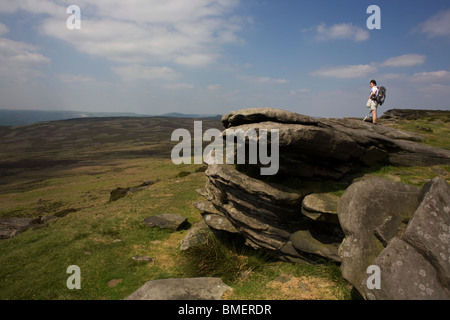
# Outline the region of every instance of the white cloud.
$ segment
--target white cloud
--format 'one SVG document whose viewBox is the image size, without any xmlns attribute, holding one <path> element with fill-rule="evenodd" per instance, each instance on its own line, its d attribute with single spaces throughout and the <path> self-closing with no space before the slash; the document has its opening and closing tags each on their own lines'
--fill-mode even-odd
<svg viewBox="0 0 450 320">
<path fill-rule="evenodd" d="M 61 12 L 65 14 L 68 5 L 65 1 L 61 0 L 54 1 L 50 0 L 28 0 L 24 1 L 8 0 L 2 0 L 0 4 L 0 12 L 9 13 L 13 13 L 17 11 L 22 10 L 35 14 L 39 14 L 56 15 Z"/>
<path fill-rule="evenodd" d="M 169 22 L 173 24 L 199 21 L 205 18 L 210 18 L 219 17 L 227 14 L 240 3 L 236 0 L 167 0 L 163 1 L 159 0 L 130 0 L 126 1 L 120 0 L 96 0 L 94 5 L 92 0 L 78 0 L 77 3 L 81 8 L 85 7 L 92 6 L 92 10 L 97 16 L 114 18 L 118 20 L 133 21 L 140 23 L 165 24 Z"/>
<path fill-rule="evenodd" d="M 190 89 L 194 88 L 194 86 L 193 84 L 183 83 L 179 83 L 173 82 L 175 83 L 170 82 L 168 83 L 161 84 L 162 87 L 168 89 L 174 90 L 185 89 Z"/>
<path fill-rule="evenodd" d="M 290 94 L 295 95 L 300 95 L 308 93 L 312 92 L 311 91 L 311 89 L 304 88 L 302 89 L 294 90 L 290 91 Z"/>
<path fill-rule="evenodd" d="M 313 31 L 316 40 L 320 41 L 331 40 L 350 40 L 359 42 L 360 41 L 365 41 L 369 39 L 370 35 L 368 31 L 360 27 L 355 26 L 351 23 L 344 23 L 328 26 L 323 23 L 315 27 L 303 31 L 308 32 Z"/>
<path fill-rule="evenodd" d="M 327 77 L 341 79 L 361 78 L 366 77 L 377 72 L 378 71 L 377 66 L 384 67 L 409 67 L 421 65 L 425 62 L 427 56 L 416 54 L 405 54 L 403 55 L 389 58 L 383 62 L 372 62 L 368 64 L 352 65 L 346 65 L 331 67 L 327 67 L 311 72 L 310 75 L 314 76 Z M 387 79 L 395 79 L 406 78 L 405 74 L 389 73 L 384 76 Z"/>
<path fill-rule="evenodd" d="M 440 94 L 444 94 L 447 96 L 450 91 L 450 87 L 449 85 L 435 84 L 431 84 L 431 85 L 424 87 L 419 88 L 419 90 L 428 94 L 434 94 L 432 95 Z"/>
<path fill-rule="evenodd" d="M 33 78 L 41 75 L 40 67 L 50 63 L 50 59 L 37 52 L 39 48 L 24 42 L 19 42 L 4 38 L 0 38 L 0 75 L 5 78 L 8 78 L 24 82 Z"/>
<path fill-rule="evenodd" d="M 242 81 L 253 84 L 284 84 L 288 83 L 288 80 L 281 78 L 260 77 L 251 75 L 240 74 L 236 76 L 236 78 Z"/>
<path fill-rule="evenodd" d="M 92 77 L 82 75 L 62 74 L 57 74 L 56 76 L 59 80 L 59 81 L 70 84 L 76 83 L 95 84 L 99 84 L 98 80 Z"/>
<path fill-rule="evenodd" d="M 446 81 L 450 81 L 450 72 L 445 70 L 439 70 L 441 71 L 427 72 L 417 73 L 413 74 L 410 78 L 411 81 L 422 82 L 431 82 Z"/>
<path fill-rule="evenodd" d="M 207 86 L 207 89 L 211 91 L 219 90 L 221 87 L 221 85 L 219 84 L 211 84 Z"/>
<path fill-rule="evenodd" d="M 194 67 L 207 65 L 215 61 L 220 55 L 223 44 L 238 44 L 243 42 L 237 34 L 241 29 L 246 20 L 233 14 L 234 9 L 239 5 L 239 0 L 131 0 L 127 1 L 119 0 L 98 0 L 94 2 L 85 0 L 78 0 L 77 4 L 81 10 L 81 30 L 68 30 L 65 24 L 68 17 L 66 11 L 67 3 L 62 0 L 38 0 L 28 0 L 19 5 L 13 1 L 5 0 L 11 4 L 10 12 L 25 10 L 32 13 L 47 13 L 38 25 L 40 33 L 68 42 L 81 52 L 105 58 L 109 60 L 131 64 L 171 62 Z"/>
<path fill-rule="evenodd" d="M 409 67 L 413 66 L 422 65 L 425 61 L 427 56 L 415 54 L 406 54 L 401 56 L 393 57 L 388 59 L 382 63 L 381 62 L 381 66 L 386 67 Z"/>
<path fill-rule="evenodd" d="M 0 22 L 0 36 L 4 35 L 9 32 L 9 28 L 8 30 L 7 26 Z"/>
<path fill-rule="evenodd" d="M 188 55 L 183 55 L 174 57 L 174 62 L 180 64 L 180 65 L 193 66 L 193 67 L 198 66 L 206 65 L 211 63 L 215 60 L 216 56 L 213 54 L 192 54 Z"/>
<path fill-rule="evenodd" d="M 450 72 L 446 70 L 438 70 L 440 71 L 423 72 L 411 74 L 403 73 L 389 73 L 380 75 L 377 77 L 386 80 L 393 80 L 405 82 L 406 81 L 417 84 L 422 86 L 427 83 L 432 85 L 439 86 L 438 82 L 439 83 L 450 82 Z"/>
<path fill-rule="evenodd" d="M 439 13 L 431 17 L 426 21 L 419 25 L 419 32 L 427 35 L 432 38 L 442 36 L 450 36 L 450 10 L 439 12 Z"/>
<path fill-rule="evenodd" d="M 386 73 L 388 74 L 383 74 L 381 78 L 385 79 L 396 80 L 398 79 L 403 80 L 407 79 L 408 75 L 403 73 L 404 74 L 396 73 Z"/>
<path fill-rule="evenodd" d="M 371 65 L 364 64 L 366 65 L 346 65 L 334 67 L 328 67 L 312 72 L 311 75 L 314 76 L 328 77 L 341 79 L 345 79 L 366 77 L 371 74 L 377 72 L 377 68 Z"/>
<path fill-rule="evenodd" d="M 173 81 L 181 77 L 181 74 L 170 68 L 166 67 L 149 67 L 136 64 L 124 66 L 117 67 L 113 67 L 112 71 L 119 75 L 123 80 L 128 81 L 153 80 Z"/>
</svg>

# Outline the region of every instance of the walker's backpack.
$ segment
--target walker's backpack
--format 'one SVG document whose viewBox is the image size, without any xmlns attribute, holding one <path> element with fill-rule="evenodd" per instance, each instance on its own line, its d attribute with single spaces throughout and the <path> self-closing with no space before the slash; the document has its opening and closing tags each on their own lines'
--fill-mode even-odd
<svg viewBox="0 0 450 320">
<path fill-rule="evenodd" d="M 377 98 L 376 98 L 379 105 L 383 105 L 384 101 L 385 103 L 386 93 L 386 88 L 383 86 L 382 85 L 379 89 L 378 93 Z"/>
</svg>

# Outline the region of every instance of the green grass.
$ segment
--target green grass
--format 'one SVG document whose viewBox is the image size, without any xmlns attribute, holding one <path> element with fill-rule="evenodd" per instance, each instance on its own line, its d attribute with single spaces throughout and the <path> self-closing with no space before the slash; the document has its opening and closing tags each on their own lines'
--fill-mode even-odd
<svg viewBox="0 0 450 320">
<path fill-rule="evenodd" d="M 367 174 L 377 176 L 396 181 L 416 186 L 421 187 L 430 180 L 437 176 L 441 176 L 450 184 L 450 165 L 437 165 L 430 167 L 411 167 L 389 166 L 381 167 L 375 170 L 367 170 Z M 447 175 L 442 175 L 441 172 Z"/>
<path fill-rule="evenodd" d="M 275 300 L 347 300 L 351 299 L 351 287 L 342 277 L 339 267 L 333 263 L 318 265 L 297 265 L 279 262 L 272 262 L 264 265 L 260 272 L 252 272 L 247 278 L 233 286 L 234 291 L 227 298 L 235 300 L 264 300 L 268 299 Z M 283 284 L 283 278 L 294 283 L 292 284 Z M 313 290 L 315 286 L 319 289 L 317 291 Z"/>
<path fill-rule="evenodd" d="M 423 144 L 431 146 L 449 150 L 450 148 L 450 119 L 447 118 L 443 119 L 438 119 L 426 117 L 426 118 L 411 120 L 406 119 L 397 121 L 393 124 L 387 124 L 390 126 L 395 128 L 413 132 L 417 133 L 424 137 L 426 141 L 423 141 Z"/>
<path fill-rule="evenodd" d="M 350 285 L 343 279 L 338 265 L 334 263 L 327 263 L 315 265 L 297 265 L 276 261 L 266 252 L 245 247 L 238 243 L 220 241 L 213 236 L 207 239 L 206 243 L 188 250 L 182 256 L 182 269 L 187 277 L 220 277 L 234 289 L 232 293 L 227 295 L 226 299 L 235 300 L 294 299 L 298 298 L 315 299 L 350 299 Z M 301 288 L 297 286 L 288 287 L 284 295 L 280 295 L 278 288 L 272 286 L 280 278 L 286 278 L 292 281 L 307 283 L 312 279 L 328 284 L 329 290 L 310 293 L 306 292 L 305 296 L 300 297 Z"/>
<path fill-rule="evenodd" d="M 50 221 L 47 225 L 28 230 L 13 239 L 3 240 L 0 244 L 0 299 L 122 299 L 149 280 L 164 277 L 175 277 L 180 275 L 173 260 L 177 255 L 179 241 L 182 237 L 182 232 L 172 233 L 156 228 L 150 229 L 141 224 L 144 217 L 160 213 L 171 212 L 187 216 L 193 223 L 201 219 L 191 203 L 199 198 L 194 189 L 205 181 L 201 173 L 194 174 L 181 180 L 172 179 L 173 165 L 164 160 L 152 162 L 160 168 L 158 177 L 166 180 L 139 191 L 109 204 L 106 189 L 101 202 L 92 199 L 93 205 L 84 202 L 86 208 L 70 213 L 63 218 Z M 81 267 L 82 281 L 82 290 L 67 290 L 65 281 L 69 275 L 65 273 L 66 268 L 73 264 Z M 125 169 L 121 175 L 113 175 L 102 187 L 113 186 L 116 177 L 125 185 L 133 185 L 136 178 Z M 83 194 L 83 188 L 72 190 L 71 196 L 60 198 L 59 202 L 70 203 Z M 131 259 L 135 255 L 150 255 L 156 261 L 152 264 L 144 263 Z M 48 194 L 43 190 L 33 190 L 34 195 L 55 201 L 52 194 Z M 113 279 L 124 279 L 121 283 L 112 289 L 106 284 Z M 70 184 L 71 176 L 61 180 L 61 188 Z M 86 185 L 91 185 L 85 180 Z M 95 176 L 90 177 L 95 180 Z"/>
<path fill-rule="evenodd" d="M 179 120 L 129 119 L 102 122 L 98 120 L 56 122 L 7 129 L 2 129 L 2 143 L 0 167 L 0 217 L 32 217 L 51 215 L 59 215 L 63 217 L 28 230 L 14 238 L 0 241 L 0 299 L 123 299 L 150 280 L 205 275 L 222 277 L 234 290 L 225 297 L 232 299 L 350 299 L 350 288 L 340 273 L 338 264 L 330 263 L 315 265 L 296 265 L 269 259 L 263 253 L 224 244 L 213 239 L 206 246 L 187 253 L 181 253 L 178 247 L 187 230 L 170 232 L 156 228 L 148 229 L 141 221 L 146 217 L 162 213 L 175 213 L 186 217 L 192 225 L 202 219 L 192 203 L 203 199 L 194 191 L 205 186 L 204 165 L 174 165 L 170 159 L 170 133 L 172 129 L 192 126 L 193 120 Z M 380 176 L 410 184 L 421 186 L 441 172 L 447 172 L 446 179 L 450 179 L 450 166 L 435 166 L 430 168 L 414 167 L 392 167 L 374 168 L 362 174 Z M 287 186 L 312 192 L 332 192 L 341 196 L 347 185 L 337 182 L 309 181 L 292 178 L 285 182 Z M 448 122 L 432 128 L 430 123 L 406 123 L 398 126 L 431 126 L 425 143 L 449 148 Z M 68 290 L 66 268 L 71 265 L 78 265 L 81 270 L 81 290 Z M 110 203 L 111 191 L 120 188 L 132 188 L 146 181 L 157 181 L 146 188 L 130 193 Z M 153 263 L 131 259 L 135 255 L 152 257 Z M 209 127 L 221 128 L 220 121 L 209 122 Z M 122 280 L 115 286 L 108 285 L 113 279 Z"/>
<path fill-rule="evenodd" d="M 62 218 L 26 231 L 14 238 L 0 241 L 0 299 L 123 299 L 149 280 L 195 276 L 220 276 L 235 289 L 229 299 L 243 299 L 252 298 L 277 299 L 277 290 L 266 285 L 284 273 L 294 276 L 306 274 L 314 278 L 321 277 L 338 286 L 336 298 L 346 298 L 348 289 L 341 278 L 337 280 L 330 276 L 335 266 L 303 266 L 267 260 L 263 254 L 236 246 L 226 246 L 214 240 L 210 243 L 209 251 L 201 246 L 196 253 L 191 252 L 186 255 L 180 252 L 179 245 L 187 230 L 170 232 L 156 228 L 149 229 L 141 223 L 145 217 L 161 213 L 175 213 L 185 216 L 192 225 L 202 219 L 192 204 L 202 199 L 194 190 L 204 187 L 205 177 L 201 165 L 173 165 L 169 159 L 127 159 L 113 165 L 102 167 L 102 174 L 94 174 L 98 169 L 97 165 L 57 172 L 58 178 L 49 172 L 48 181 L 43 174 L 41 187 L 30 188 L 26 191 L 0 194 L 3 207 L 2 216 L 9 215 L 16 209 L 15 216 L 35 212 L 39 203 L 50 215 L 72 207 L 76 209 Z M 118 187 L 136 186 L 146 180 L 158 181 L 145 189 L 134 192 L 113 202 L 109 201 L 110 191 Z M 69 265 L 78 265 L 81 270 L 81 290 L 69 290 L 66 286 L 67 275 L 66 270 Z M 153 257 L 153 263 L 132 260 L 136 255 Z M 207 251 L 210 255 L 203 270 L 195 265 L 204 258 Z M 120 283 L 110 288 L 107 283 L 114 279 L 121 279 Z M 183 171 L 192 173 L 183 177 L 177 177 L 177 173 Z M 314 294 L 315 299 L 325 298 L 318 294 Z M 23 203 L 18 210 L 17 203 Z"/>
</svg>

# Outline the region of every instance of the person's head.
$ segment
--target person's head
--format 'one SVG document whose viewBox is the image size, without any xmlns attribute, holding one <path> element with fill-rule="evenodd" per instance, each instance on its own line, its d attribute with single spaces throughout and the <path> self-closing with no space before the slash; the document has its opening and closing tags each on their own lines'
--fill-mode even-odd
<svg viewBox="0 0 450 320">
<path fill-rule="evenodd" d="M 377 82 L 376 81 L 372 79 L 370 82 L 370 86 L 371 88 L 377 85 Z"/>
</svg>

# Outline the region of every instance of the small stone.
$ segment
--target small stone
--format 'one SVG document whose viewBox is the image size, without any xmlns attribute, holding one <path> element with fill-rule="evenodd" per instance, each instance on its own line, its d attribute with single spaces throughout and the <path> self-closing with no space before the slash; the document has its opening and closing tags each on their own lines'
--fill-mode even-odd
<svg viewBox="0 0 450 320">
<path fill-rule="evenodd" d="M 147 256 L 133 256 L 132 259 L 138 261 L 142 261 L 153 262 L 153 259 L 151 257 Z"/>
<path fill-rule="evenodd" d="M 187 225 L 187 218 L 184 217 L 179 215 L 173 214 L 159 214 L 161 215 L 152 216 L 144 219 L 143 222 L 146 226 L 150 228 L 155 227 L 159 227 L 163 229 L 178 230 L 182 229 L 183 228 Z"/>
<path fill-rule="evenodd" d="M 183 251 L 187 250 L 195 246 L 197 246 L 206 242 L 208 234 L 210 234 L 210 232 L 209 228 L 204 221 L 201 221 L 193 226 L 186 234 L 184 238 L 182 240 L 180 246 L 180 250 Z"/>
<path fill-rule="evenodd" d="M 212 277 L 210 278 L 197 278 L 175 279 L 162 279 L 150 281 L 145 284 L 140 288 L 125 299 L 126 300 L 220 300 L 223 296 L 224 293 L 233 289 L 227 285 L 220 279 Z"/>
</svg>

